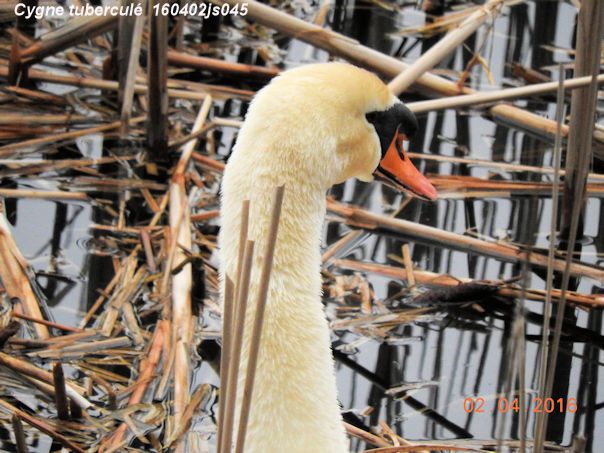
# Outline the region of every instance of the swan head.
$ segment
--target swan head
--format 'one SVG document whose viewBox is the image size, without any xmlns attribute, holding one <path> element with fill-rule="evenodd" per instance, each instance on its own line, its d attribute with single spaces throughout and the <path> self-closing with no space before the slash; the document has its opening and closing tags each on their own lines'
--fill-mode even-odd
<svg viewBox="0 0 604 453">
<path fill-rule="evenodd" d="M 370 72 L 349 64 L 332 62 L 306 65 L 286 71 L 276 78 L 255 97 L 248 112 L 244 129 L 249 127 L 250 135 L 255 134 L 256 141 L 261 134 L 265 142 L 272 143 L 271 149 L 278 150 L 279 156 L 272 155 L 281 162 L 289 162 L 292 169 L 308 178 L 316 178 L 324 188 L 354 177 L 364 181 L 371 181 L 375 177 L 397 189 L 423 199 L 434 200 L 437 196 L 437 191 L 425 176 L 418 171 L 409 158 L 402 144 L 418 131 L 418 124 L 414 114 L 397 98 L 379 78 Z"/>
</svg>

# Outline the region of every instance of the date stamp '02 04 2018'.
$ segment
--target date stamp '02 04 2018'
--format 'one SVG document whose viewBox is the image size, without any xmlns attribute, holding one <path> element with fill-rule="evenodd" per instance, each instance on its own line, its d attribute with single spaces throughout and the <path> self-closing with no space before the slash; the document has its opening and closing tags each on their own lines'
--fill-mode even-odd
<svg viewBox="0 0 604 453">
<path fill-rule="evenodd" d="M 14 9 L 15 15 L 19 17 L 41 19 L 47 16 L 58 17 L 65 15 L 76 17 L 107 16 L 141 16 L 146 13 L 141 4 L 115 5 L 93 6 L 89 4 L 83 5 L 71 5 L 67 7 L 60 5 L 39 5 L 33 6 L 22 3 L 17 3 Z M 248 12 L 248 4 L 244 2 L 233 4 L 214 5 L 206 3 L 189 2 L 183 3 L 177 2 L 173 3 L 163 2 L 151 5 L 150 12 L 156 16 L 195 16 L 205 18 L 220 16 L 246 16 Z"/>
<path fill-rule="evenodd" d="M 521 409 L 519 398 L 507 399 L 509 398 L 500 398 L 490 399 L 482 397 L 469 397 L 464 399 L 463 403 L 464 411 L 468 413 L 472 412 L 477 413 L 492 413 L 497 412 L 501 413 L 514 412 L 519 412 Z M 577 412 L 578 407 L 576 398 L 559 398 L 555 400 L 552 398 L 544 398 L 535 397 L 530 400 L 530 405 L 524 409 L 527 412 L 539 413 L 544 412 L 548 413 L 557 412 L 566 412 L 573 413 Z M 492 407 L 490 402 L 496 403 Z"/>
</svg>

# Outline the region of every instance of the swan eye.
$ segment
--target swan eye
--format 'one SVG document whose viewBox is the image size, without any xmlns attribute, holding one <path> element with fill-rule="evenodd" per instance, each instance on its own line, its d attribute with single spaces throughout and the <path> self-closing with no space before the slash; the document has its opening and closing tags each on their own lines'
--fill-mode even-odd
<svg viewBox="0 0 604 453">
<path fill-rule="evenodd" d="M 366 114 L 366 118 L 369 123 L 373 125 L 380 141 L 381 155 L 383 158 L 399 127 L 399 124 L 391 111 L 392 109 L 384 111 L 377 111 Z"/>
<path fill-rule="evenodd" d="M 413 112 L 401 103 L 397 102 L 387 110 L 370 112 L 365 115 L 368 122 L 373 125 L 379 138 L 382 157 L 384 157 L 393 140 L 396 136 L 396 146 L 402 154 L 402 141 L 407 137 L 412 137 L 418 129 L 418 125 L 417 120 Z M 399 136 L 403 137 L 399 144 Z"/>
</svg>

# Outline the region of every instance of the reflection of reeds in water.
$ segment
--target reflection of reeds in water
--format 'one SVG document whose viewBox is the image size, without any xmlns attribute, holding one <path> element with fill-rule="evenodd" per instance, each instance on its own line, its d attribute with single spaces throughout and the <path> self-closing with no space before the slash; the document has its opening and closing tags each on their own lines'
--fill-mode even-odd
<svg viewBox="0 0 604 453">
<path fill-rule="evenodd" d="M 595 451 L 593 436 L 601 434 L 598 356 L 603 345 L 600 288 L 587 282 L 602 280 L 602 224 L 597 225 L 596 254 L 573 247 L 574 237 L 593 230 L 603 177 L 598 166 L 590 174 L 588 144 L 602 145 L 602 130 L 590 127 L 597 91 L 584 64 L 586 55 L 578 45 L 575 75 L 583 79 L 565 82 L 573 92 L 571 121 L 567 169 L 558 171 L 558 157 L 547 163 L 549 147 L 540 140 L 555 140 L 558 154 L 569 131 L 559 107 L 555 120 L 548 103 L 559 86 L 537 71 L 556 66 L 551 49 L 562 50 L 555 25 L 567 3 L 503 2 L 509 34 L 494 38 L 493 32 L 471 35 L 458 65 L 425 71 L 453 55 L 455 26 L 483 9 L 470 5 L 406 32 L 400 54 L 433 56 L 410 64 L 322 27 L 330 24 L 329 3 L 324 1 L 313 25 L 257 2 L 250 2 L 249 27 L 240 28 L 242 52 L 237 63 L 220 58 L 224 42 L 210 35 L 220 21 L 204 24 L 201 44 L 193 38 L 200 23 L 191 18 L 170 29 L 167 20 L 154 20 L 151 35 L 145 19 L 90 18 L 66 24 L 35 38 L 31 24 L 20 22 L 5 43 L 0 76 L 21 85 L 0 88 L 0 196 L 8 199 L 0 221 L 0 302 L 7 321 L 2 323 L 0 421 L 12 434 L 1 439 L 19 452 L 35 449 L 40 431 L 71 451 L 163 450 L 211 451 L 214 433 L 212 405 L 218 392 L 209 385 L 219 331 L 218 276 L 210 256 L 216 246 L 217 188 L 224 165 L 222 156 L 241 123 L 242 106 L 259 87 L 280 72 L 271 60 L 275 43 L 258 23 L 367 67 L 390 79 L 402 73 L 415 92 L 441 98 L 409 102 L 426 133 L 411 143 L 413 149 L 429 148 L 433 154 L 409 153 L 423 163 L 442 193 L 441 202 L 429 206 L 365 184 L 353 183 L 334 189 L 329 203 L 327 247 L 323 256 L 325 301 L 332 321 L 344 408 L 348 431 L 355 450 L 404 451 L 495 449 L 531 450 L 535 419 L 532 413 L 459 413 L 465 396 L 517 397 L 531 408 L 532 391 L 579 399 L 578 413 L 550 414 L 548 427 L 541 418 L 535 437 L 549 451 L 559 451 L 571 432 L 579 451 Z M 222 451 L 245 451 L 245 415 L 234 418 L 237 379 L 226 379 L 237 371 L 232 335 L 223 336 L 218 411 Z M 528 82 L 526 86 L 477 92 L 476 63 L 482 61 L 495 78 L 512 78 L 511 63 L 525 63 L 530 50 L 530 68 L 514 72 Z M 567 183 L 562 226 L 572 255 L 556 250 L 557 194 L 558 173 Z M 87 265 L 69 267 L 83 253 L 66 247 L 72 231 L 93 230 Z M 30 231 L 40 223 L 49 201 L 57 201 L 50 241 L 42 246 Z M 85 139 L 103 134 L 102 156 L 85 151 Z M 355 17 L 371 24 L 371 2 L 355 2 Z M 202 281 L 209 291 L 200 317 L 193 297 Z M 226 332 L 243 321 L 226 303 L 224 325 Z M 254 366 L 249 366 L 242 412 L 248 414 Z M 481 117 L 458 110 L 466 106 L 485 113 L 496 122 L 492 131 Z M 240 275 L 225 284 L 226 302 L 235 299 Z M 346 29 L 346 4 L 336 1 L 338 29 Z M 76 293 L 87 271 L 89 303 L 85 304 Z M 73 324 L 62 317 L 80 303 L 83 309 Z M 212 133 L 224 142 L 217 155 L 208 138 Z M 586 197 L 590 199 L 583 223 L 575 221 Z M 81 223 L 80 213 L 93 209 L 94 222 Z M 528 97 L 527 108 L 501 102 Z M 494 138 L 488 154 L 481 149 L 484 135 Z M 169 185 L 160 177 L 176 162 Z M 52 83 L 57 92 L 47 93 L 40 82 Z M 73 94 L 63 94 L 60 87 L 80 87 Z M 253 337 L 258 340 L 262 322 L 258 317 Z M 590 311 L 578 315 L 564 303 Z M 552 308 L 558 310 L 554 326 L 549 314 Z M 114 44 L 104 37 L 118 30 Z M 139 63 L 140 48 L 151 50 Z M 110 56 L 101 69 L 98 56 Z M 207 361 L 197 364 L 196 349 Z M 435 74 L 453 75 L 455 82 Z M 494 439 L 472 441 L 469 436 Z"/>
</svg>

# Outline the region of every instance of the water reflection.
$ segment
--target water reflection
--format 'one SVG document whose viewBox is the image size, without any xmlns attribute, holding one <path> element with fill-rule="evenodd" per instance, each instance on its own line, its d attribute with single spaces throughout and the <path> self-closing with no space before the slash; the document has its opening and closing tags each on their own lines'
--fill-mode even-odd
<svg viewBox="0 0 604 453">
<path fill-rule="evenodd" d="M 355 354 L 335 353 L 340 365 L 338 375 L 343 407 L 351 409 L 359 424 L 374 426 L 382 419 L 406 439 L 497 438 L 504 415 L 497 411 L 481 414 L 464 412 L 463 401 L 468 396 L 483 396 L 492 401 L 504 391 L 509 364 L 514 310 L 507 302 L 495 299 L 477 301 L 486 313 L 477 312 L 470 307 L 450 307 L 444 310 L 445 320 L 437 323 L 405 325 L 399 329 L 405 337 L 419 337 L 423 340 L 399 346 L 374 341 L 360 342 Z M 550 417 L 547 439 L 567 446 L 576 435 L 585 434 L 588 439 L 587 451 L 593 451 L 593 440 L 604 440 L 604 426 L 598 403 L 598 377 L 603 369 L 598 357 L 601 347 L 602 313 L 595 311 L 586 314 L 569 307 L 564 324 L 564 332 L 552 398 L 573 398 L 585 403 L 576 414 L 556 410 Z M 466 67 L 473 52 L 482 48 L 482 40 L 489 39 L 489 66 L 498 84 L 511 77 L 511 62 L 523 63 L 532 68 L 552 67 L 555 55 L 546 45 L 570 46 L 574 16 L 557 14 L 566 7 L 556 2 L 537 1 L 523 3 L 508 9 L 500 20 L 507 30 L 491 37 L 480 34 L 467 42 L 466 50 L 454 53 L 440 66 L 459 71 Z M 551 143 L 544 139 L 461 111 L 432 113 L 419 118 L 422 133 L 413 139 L 409 149 L 445 155 L 480 157 L 496 161 L 550 166 Z M 398 216 L 451 231 L 496 237 L 504 231 L 509 240 L 542 248 L 547 242 L 540 232 L 547 231 L 551 210 L 551 199 L 513 195 L 510 199 L 445 201 L 432 204 L 414 200 Z M 500 263 L 480 255 L 443 249 L 437 243 L 411 242 L 413 261 L 423 269 L 472 278 L 509 278 L 522 272 L 522 266 Z M 393 31 L 398 17 L 370 8 L 366 2 L 356 2 L 344 21 L 338 15 L 336 24 L 353 37 L 387 53 L 398 53 L 413 58 L 426 51 L 439 38 L 423 39 L 420 46 L 383 38 Z M 531 302 L 525 308 L 527 400 L 532 403 L 538 389 L 537 366 L 541 340 L 542 304 Z M 373 188 L 370 197 L 364 184 L 351 182 L 332 191 L 333 197 L 384 212 L 397 197 L 386 188 Z M 404 237 L 369 237 L 348 255 L 356 259 L 398 264 L 388 259 L 389 254 L 400 255 Z M 449 168 L 433 162 L 424 166 L 424 172 L 488 176 L 485 170 L 455 164 Z M 439 383 L 405 394 L 404 398 L 391 398 L 384 392 L 389 388 L 406 383 L 424 381 Z M 379 297 L 386 300 L 401 290 L 400 285 L 372 275 L 370 281 Z M 516 411 L 508 415 L 506 438 L 519 439 L 522 416 Z M 553 104 L 541 101 L 527 103 L 528 110 L 552 116 Z M 529 173 L 500 174 L 499 178 L 541 181 L 541 175 Z M 338 225 L 327 225 L 325 243 L 332 244 L 342 233 Z M 587 293 L 601 292 L 601 288 L 584 281 L 576 281 L 577 288 Z M 533 287 L 543 287 L 544 272 L 535 270 L 529 284 Z M 601 216 L 589 216 L 587 227 L 602 232 Z M 480 86 L 485 73 L 473 69 L 471 84 Z M 528 412 L 526 432 L 531 439 L 535 413 Z M 598 263 L 598 256 L 585 253 L 582 260 Z M 368 417 L 358 417 L 367 405 L 375 409 Z M 346 340 L 355 342 L 359 337 L 352 335 Z M 594 251 L 603 251 L 600 243 Z M 599 202 L 594 214 L 602 209 Z"/>
</svg>

